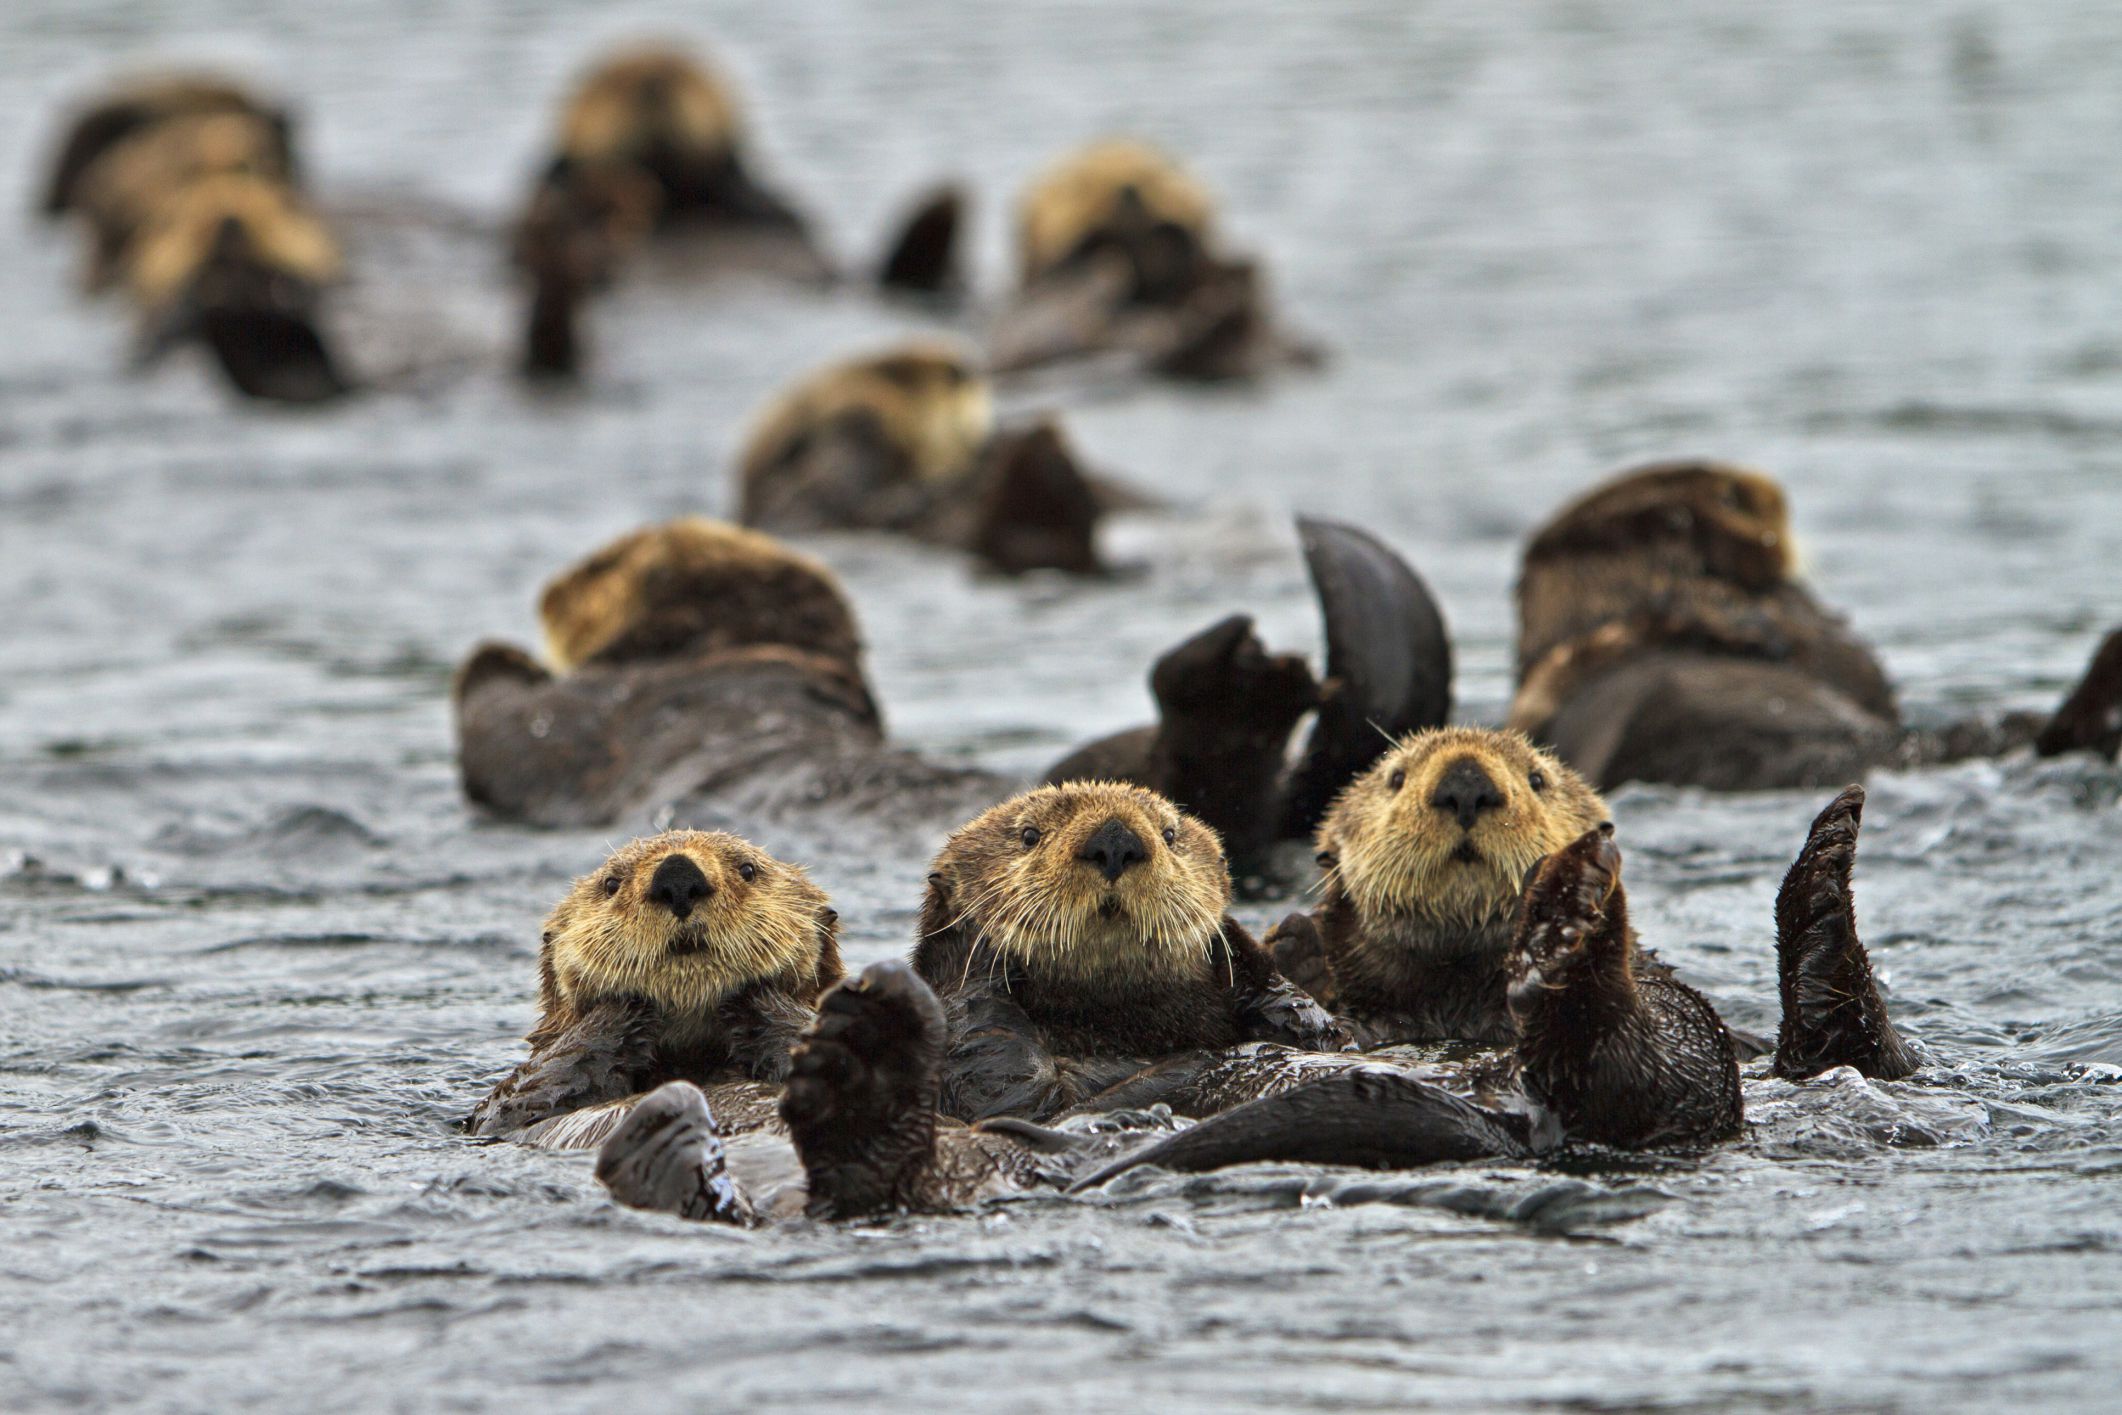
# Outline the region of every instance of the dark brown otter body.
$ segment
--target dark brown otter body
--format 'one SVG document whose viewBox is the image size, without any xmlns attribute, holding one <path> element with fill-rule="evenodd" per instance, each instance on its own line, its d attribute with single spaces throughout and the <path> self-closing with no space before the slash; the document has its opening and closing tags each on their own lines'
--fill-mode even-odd
<svg viewBox="0 0 2122 1415">
<path fill-rule="evenodd" d="M 961 354 L 948 346 L 911 342 L 882 354 L 834 364 L 801 380 L 762 410 L 739 461 L 741 519 L 748 525 L 785 533 L 832 529 L 883 530 L 970 551 L 1004 574 L 1052 568 L 1085 575 L 1103 571 L 1093 539 L 1101 510 L 1099 496 L 1050 419 L 1010 428 L 995 427 L 988 384 Z"/>
<path fill-rule="evenodd" d="M 1205 190 L 1164 155 L 1138 142 L 1115 140 L 1092 144 L 1060 161 L 1036 180 L 1021 200 L 1019 215 L 1020 286 L 992 336 L 994 366 L 1009 370 L 1106 349 L 1131 353 L 1149 370 L 1179 378 L 1220 379 L 1257 375 L 1281 364 L 1317 362 L 1316 351 L 1278 330 L 1256 265 L 1218 252 L 1211 227 L 1214 206 Z"/>
<path fill-rule="evenodd" d="M 1743 1126 L 1743 1102 L 1733 1041 L 1708 1000 L 1642 958 L 1629 923 L 1610 826 L 1601 826 L 1543 860 L 1528 878 L 1513 938 L 1507 999 L 1515 1035 L 1506 1049 L 1459 1065 L 1410 1065 L 1385 1057 L 1272 1057 L 1240 1052 L 1224 1063 L 1242 1082 L 1265 1068 L 1288 1079 L 1252 1100 L 1087 1173 L 1075 1187 L 1098 1184 L 1141 1164 L 1200 1171 L 1248 1161 L 1287 1160 L 1394 1168 L 1490 1157 L 1532 1158 L 1573 1143 L 1637 1149 L 1701 1146 L 1732 1138 Z M 1843 1064 L 1884 1080 L 1904 1077 L 1918 1064 L 1890 1026 L 1849 908 L 1849 883 L 1864 789 L 1850 786 L 1819 815 L 1778 896 L 1778 958 L 1784 1009 L 1775 1065 L 1777 1074 L 1799 1080 Z M 1199 1079 L 1206 1088 L 1224 1079 L 1212 1073 Z"/>
<path fill-rule="evenodd" d="M 811 1023 L 817 997 L 841 977 L 835 913 L 803 873 L 729 834 L 675 831 L 630 843 L 575 886 L 547 920 L 540 956 L 540 1019 L 528 1038 L 532 1054 L 481 1103 L 466 1124 L 475 1135 L 507 1135 L 554 1147 L 593 1146 L 623 1118 L 627 1101 L 668 1080 L 681 1079 L 715 1089 L 726 1127 L 768 1123 L 798 1035 Z"/>
<path fill-rule="evenodd" d="M 1099 1101 L 1099 1095 L 1152 1064 L 1195 1059 L 1249 1040 L 1279 1040 L 1303 1047 L 1339 1048 L 1347 1039 L 1312 1001 L 1278 975 L 1268 954 L 1229 915 L 1229 875 L 1214 834 L 1152 791 L 1117 783 L 1080 783 L 1035 789 L 996 806 L 957 830 L 934 861 L 913 966 L 945 999 L 952 1039 L 943 1082 L 943 1110 L 972 1121 L 1006 1114 L 1038 1120 Z M 1160 1072 L 1159 1096 L 1184 1114 L 1191 1109 L 1185 1068 Z M 1126 1104 L 1144 1105 L 1147 1093 L 1135 1086 Z"/>
<path fill-rule="evenodd" d="M 2041 735 L 2045 719 L 2031 714 L 1920 731 L 1905 730 L 1891 687 L 1873 653 L 1792 577 L 1792 548 L 1784 492 L 1765 475 L 1712 462 L 1678 462 L 1639 468 L 1560 511 L 1530 542 L 1519 586 L 1519 684 L 1509 723 L 1544 743 L 1599 787 L 1636 779 L 1726 790 L 1819 786 L 1849 780 L 1880 764 L 1914 765 L 2006 751 L 2038 741 L 2041 752 L 2066 750 L 2067 731 Z M 2105 702 L 2122 705 L 2122 686 L 2114 686 Z"/>
</svg>

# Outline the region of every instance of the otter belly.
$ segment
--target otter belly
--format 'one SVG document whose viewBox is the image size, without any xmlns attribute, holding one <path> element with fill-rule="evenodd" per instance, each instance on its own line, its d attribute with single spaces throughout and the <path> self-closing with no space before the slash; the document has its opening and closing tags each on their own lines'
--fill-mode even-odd
<svg viewBox="0 0 2122 1415">
<path fill-rule="evenodd" d="M 595 1149 L 602 1145 L 650 1092 L 643 1092 L 534 1123 L 514 1137 L 518 1142 L 536 1148 L 556 1150 Z M 768 1083 L 746 1080 L 732 1080 L 703 1085 L 719 1134 L 734 1136 L 783 1131 L 777 1110 L 781 1088 Z"/>
</svg>

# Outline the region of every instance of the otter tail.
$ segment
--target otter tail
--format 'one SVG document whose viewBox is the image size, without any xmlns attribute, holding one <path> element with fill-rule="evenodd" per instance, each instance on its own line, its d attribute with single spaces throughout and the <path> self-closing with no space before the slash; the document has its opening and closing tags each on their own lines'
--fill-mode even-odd
<svg viewBox="0 0 2122 1415">
<path fill-rule="evenodd" d="M 1300 765 L 1290 779 L 1282 834 L 1308 838 L 1341 788 L 1375 761 L 1391 741 L 1409 732 L 1446 723 L 1451 709 L 1452 653 L 1444 619 L 1426 585 L 1399 556 L 1367 532 L 1336 522 L 1301 517 L 1298 524 L 1305 557 L 1325 618 L 1329 693 L 1321 707 Z"/>
<path fill-rule="evenodd" d="M 1778 1076 L 1800 1080 L 1844 1064 L 1877 1079 L 1898 1079 L 1914 1072 L 1918 1061 L 1893 1028 L 1855 924 L 1851 878 L 1866 792 L 1854 784 L 1840 793 L 1814 821 L 1805 844 L 1781 886 L 1776 906 L 1782 1020 L 1773 1068 Z"/>
<path fill-rule="evenodd" d="M 1071 1193 L 1098 1186 L 1129 1170 L 1149 1163 L 1174 1171 L 1199 1172 L 1247 1162 L 1280 1161 L 1393 1169 L 1462 1160 L 1530 1157 L 1538 1147 L 1530 1117 L 1483 1107 L 1406 1073 L 1385 1067 L 1363 1067 L 1338 1073 L 1278 1094 L 1248 1102 L 1109 1162 L 1071 1184 Z"/>
</svg>

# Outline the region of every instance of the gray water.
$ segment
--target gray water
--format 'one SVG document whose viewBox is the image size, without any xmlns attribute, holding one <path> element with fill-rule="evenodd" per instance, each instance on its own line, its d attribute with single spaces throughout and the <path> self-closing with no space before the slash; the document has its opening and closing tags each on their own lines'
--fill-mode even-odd
<svg viewBox="0 0 2122 1415">
<path fill-rule="evenodd" d="M 1270 1167 L 869 1227 L 720 1231 L 615 1209 L 578 1158 L 466 1143 L 449 1126 L 521 1053 L 542 911 L 631 830 L 543 834 L 478 822 L 457 795 L 445 698 L 449 666 L 481 636 L 528 637 L 542 579 L 609 536 L 651 519 L 730 505 L 725 471 L 748 410 L 791 373 L 919 322 L 859 295 L 638 278 L 594 313 L 601 362 L 581 397 L 533 402 L 505 371 L 515 307 L 496 236 L 569 73 L 610 39 L 673 29 L 709 41 L 752 98 L 762 155 L 846 257 L 867 259 L 914 188 L 949 173 L 976 185 L 984 282 L 1002 281 L 1006 195 L 1057 148 L 1116 127 L 1164 140 L 1225 194 L 1233 238 L 1268 257 L 1293 320 L 1337 351 L 1326 371 L 1243 392 L 1107 387 L 1064 410 L 1083 452 L 1173 504 L 1115 525 L 1110 548 L 1143 572 L 1114 584 L 994 583 L 933 552 L 851 538 L 816 541 L 856 599 L 894 732 L 932 752 L 1028 773 L 1078 739 L 1142 719 L 1153 653 L 1225 611 L 1252 609 L 1276 645 L 1317 644 L 1288 514 L 1301 508 L 1375 526 L 1430 578 L 1454 625 L 1464 717 L 1494 719 L 1507 692 L 1514 554 L 1527 528 L 1594 477 L 1637 458 L 1701 452 L 1750 461 L 1786 479 L 1814 583 L 1879 646 L 1917 719 L 2048 703 L 2122 609 L 2121 17 L 2103 3 L 1516 5 L 769 3 L 604 6 L 13 2 L 0 11 L 0 193 L 25 208 L 61 104 L 128 60 L 230 58 L 299 102 L 316 188 L 340 211 L 355 271 L 339 313 L 355 361 L 389 390 L 318 413 L 239 407 L 194 363 L 128 377 L 123 315 L 74 296 L 75 243 L 18 217 L 0 233 L 0 1407 L 19 1409 L 883 1407 L 2110 1408 L 2122 1375 L 2122 773 L 2087 761 L 1984 763 L 1875 780 L 1859 867 L 1859 916 L 1903 1027 L 1933 1059 L 1910 1083 L 1750 1084 L 1750 1135 L 1700 1161 L 1568 1174 L 1490 1165 L 1387 1178 Z M 1772 890 L 1821 799 L 1629 789 L 1615 795 L 1638 925 L 1737 1025 L 1773 1026 Z M 758 836 L 834 891 L 856 965 L 906 948 L 931 839 L 844 830 L 828 817 Z"/>
</svg>

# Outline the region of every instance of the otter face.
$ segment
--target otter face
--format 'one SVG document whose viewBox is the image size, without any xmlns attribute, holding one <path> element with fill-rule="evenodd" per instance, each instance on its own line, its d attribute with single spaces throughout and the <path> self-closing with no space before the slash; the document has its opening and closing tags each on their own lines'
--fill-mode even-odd
<svg viewBox="0 0 2122 1415">
<path fill-rule="evenodd" d="M 583 1001 L 612 996 L 642 996 L 672 1013 L 704 1019 L 717 1004 L 751 983 L 816 964 L 821 932 L 835 923 L 826 895 L 798 867 L 782 863 L 737 836 L 718 832 L 673 831 L 631 842 L 614 853 L 599 870 L 578 880 L 548 919 L 545 934 L 552 981 L 563 1000 Z"/>
<path fill-rule="evenodd" d="M 1321 865 L 1361 912 L 1373 919 L 1415 916 L 1474 928 L 1509 916 L 1517 906 L 1526 870 L 1608 818 L 1605 803 L 1575 772 L 1519 734 L 1471 728 L 1438 728 L 1405 737 L 1344 791 L 1329 812 L 1317 836 Z"/>
<path fill-rule="evenodd" d="M 337 279 L 343 266 L 339 247 L 318 217 L 291 191 L 276 182 L 247 173 L 229 172 L 203 178 L 180 189 L 163 202 L 129 249 L 129 282 L 141 305 L 153 310 L 171 301 L 233 242 L 257 266 L 276 273 L 280 280 L 318 288 Z"/>
<path fill-rule="evenodd" d="M 762 644 L 780 645 L 856 664 L 861 650 L 853 614 L 828 570 L 758 532 L 702 518 L 689 518 L 627 534 L 548 583 L 539 606 L 550 660 L 563 672 L 588 662 L 625 663 Z"/>
<path fill-rule="evenodd" d="M 1042 974 L 1085 980 L 1143 982 L 1188 974 L 1208 958 L 1229 902 L 1230 885 L 1221 845 L 1212 831 L 1151 790 L 1117 783 L 1077 782 L 1028 791 L 989 810 L 954 834 L 938 858 L 930 887 L 947 895 L 946 924 L 970 927 L 1009 957 Z"/>
<path fill-rule="evenodd" d="M 1035 180 L 1021 198 L 1019 216 L 1021 279 L 1027 284 L 1093 244 L 1113 235 L 1154 232 L 1190 238 L 1190 245 L 1206 245 L 1215 205 L 1207 190 L 1166 155 L 1144 143 L 1125 139 L 1110 139 L 1090 144 L 1060 159 Z"/>
<path fill-rule="evenodd" d="M 571 98 L 562 121 L 560 150 L 566 157 L 589 162 L 645 159 L 660 147 L 698 157 L 713 157 L 730 151 L 736 144 L 740 120 L 737 103 L 727 87 L 700 65 L 682 54 L 651 48 L 614 56 L 585 77 Z"/>
<path fill-rule="evenodd" d="M 951 479 L 967 471 L 995 428 L 991 388 L 956 350 L 944 347 L 913 346 L 871 361 L 862 367 L 896 395 L 893 400 L 903 412 L 885 412 L 887 427 L 896 426 L 908 443 L 913 465 L 924 479 Z"/>
</svg>

